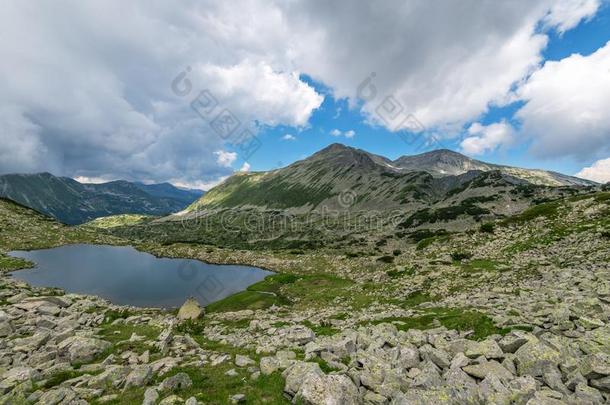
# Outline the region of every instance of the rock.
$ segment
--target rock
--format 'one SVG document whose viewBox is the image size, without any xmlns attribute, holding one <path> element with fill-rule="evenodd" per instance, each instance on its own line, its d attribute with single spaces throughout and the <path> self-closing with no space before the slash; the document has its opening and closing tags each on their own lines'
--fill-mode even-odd
<svg viewBox="0 0 610 405">
<path fill-rule="evenodd" d="M 298 391 L 295 397 L 295 402 L 309 405 L 328 404 L 355 405 L 360 403 L 358 391 L 351 379 L 344 375 L 328 375 L 313 373 L 307 374 Z"/>
<path fill-rule="evenodd" d="M 463 353 L 460 352 L 455 355 L 451 362 L 450 367 L 451 369 L 460 368 L 466 366 L 470 363 L 470 359 L 466 357 Z"/>
<path fill-rule="evenodd" d="M 246 396 L 243 394 L 236 394 L 232 396 L 231 395 L 230 402 L 233 404 L 237 404 L 242 403 L 246 401 Z"/>
<path fill-rule="evenodd" d="M 495 376 L 501 381 L 507 382 L 508 381 L 515 377 L 499 363 L 494 360 L 480 364 L 463 367 L 463 371 L 472 376 L 481 379 L 483 379 L 491 375 Z"/>
<path fill-rule="evenodd" d="M 448 368 L 451 362 L 449 354 L 443 350 L 438 349 L 433 347 L 429 345 L 424 345 L 419 350 L 422 358 L 425 360 L 429 360 L 433 362 L 437 366 L 442 369 Z"/>
<path fill-rule="evenodd" d="M 595 353 L 587 356 L 582 363 L 580 369 L 581 374 L 586 378 L 597 378 L 610 375 L 610 356 L 604 353 Z"/>
<path fill-rule="evenodd" d="M 517 368 L 518 375 L 530 375 L 534 377 L 541 377 L 543 373 L 545 366 L 550 365 L 557 366 L 561 359 L 560 353 L 541 342 L 529 342 L 520 347 L 515 354 L 515 361 Z"/>
<path fill-rule="evenodd" d="M 285 384 L 284 391 L 292 397 L 296 394 L 306 377 L 310 374 L 323 375 L 322 371 L 317 363 L 298 361 L 286 369 L 282 374 L 285 379 Z"/>
<path fill-rule="evenodd" d="M 237 354 L 235 357 L 235 365 L 239 367 L 246 367 L 255 364 L 255 362 L 251 359 L 249 357 Z"/>
<path fill-rule="evenodd" d="M 4 338 L 10 335 L 14 332 L 14 329 L 10 321 L 6 320 L 2 321 L 0 321 L 0 337 Z"/>
<path fill-rule="evenodd" d="M 574 394 L 574 398 L 576 399 L 575 403 L 590 404 L 595 405 L 604 403 L 604 399 L 600 392 L 597 389 L 590 387 L 585 383 L 580 383 L 575 387 Z"/>
<path fill-rule="evenodd" d="M 109 342 L 96 338 L 76 336 L 73 336 L 66 339 L 58 345 L 58 349 L 63 355 L 67 355 L 71 364 L 80 363 L 89 363 L 111 346 Z"/>
<path fill-rule="evenodd" d="M 315 338 L 315 333 L 309 328 L 305 326 L 301 325 L 294 325 L 282 330 L 278 332 L 284 335 L 286 339 L 290 341 L 300 345 L 304 345 L 309 342 L 313 341 Z"/>
<path fill-rule="evenodd" d="M 263 375 L 267 375 L 271 374 L 279 369 L 279 361 L 274 357 L 262 357 L 260 361 L 260 370 Z"/>
<path fill-rule="evenodd" d="M 69 404 L 78 396 L 71 389 L 67 388 L 58 388 L 46 392 L 39 398 L 38 405 L 50 405 L 65 404 Z"/>
<path fill-rule="evenodd" d="M 158 392 L 156 388 L 147 388 L 144 395 L 144 399 L 142 405 L 155 405 L 159 397 L 159 396 Z"/>
<path fill-rule="evenodd" d="M 159 402 L 159 405 L 179 405 L 183 403 L 183 402 L 182 398 L 177 395 L 170 395 Z"/>
<path fill-rule="evenodd" d="M 380 394 L 376 393 L 372 391 L 367 391 L 363 398 L 365 404 L 378 405 L 385 405 L 389 402 L 388 401 L 386 397 Z"/>
<path fill-rule="evenodd" d="M 146 385 L 151 379 L 153 375 L 152 371 L 152 367 L 149 365 L 141 365 L 136 367 L 127 375 L 125 382 L 125 389 L 133 387 L 140 387 Z"/>
<path fill-rule="evenodd" d="M 232 377 L 238 376 L 239 375 L 237 371 L 235 369 L 231 369 L 227 371 L 226 370 L 225 375 Z"/>
<path fill-rule="evenodd" d="M 529 335 L 524 332 L 520 331 L 512 331 L 505 336 L 497 343 L 503 352 L 508 353 L 515 353 L 518 349 L 529 341 Z"/>
<path fill-rule="evenodd" d="M 420 354 L 418 349 L 413 345 L 406 345 L 400 348 L 399 357 L 399 362 L 401 366 L 406 369 L 409 369 L 414 367 L 418 367 L 420 363 Z"/>
<path fill-rule="evenodd" d="M 590 385 L 604 392 L 610 392 L 610 377 L 602 377 L 604 378 L 590 380 Z"/>
<path fill-rule="evenodd" d="M 180 308 L 177 316 L 179 320 L 183 321 L 186 320 L 195 320 L 202 316 L 204 312 L 203 308 L 200 305 L 198 301 L 191 297 L 191 298 L 187 299 L 186 301 Z"/>
<path fill-rule="evenodd" d="M 186 400 L 185 405 L 200 405 L 195 397 L 191 397 Z"/>
<path fill-rule="evenodd" d="M 159 386 L 159 391 L 174 391 L 192 387 L 192 381 L 190 377 L 185 373 L 181 372 L 173 376 L 166 378 Z"/>
<path fill-rule="evenodd" d="M 474 359 L 483 356 L 487 359 L 497 359 L 503 357 L 503 351 L 495 340 L 488 339 L 480 342 L 472 341 L 468 341 L 464 354 L 469 358 Z"/>
</svg>

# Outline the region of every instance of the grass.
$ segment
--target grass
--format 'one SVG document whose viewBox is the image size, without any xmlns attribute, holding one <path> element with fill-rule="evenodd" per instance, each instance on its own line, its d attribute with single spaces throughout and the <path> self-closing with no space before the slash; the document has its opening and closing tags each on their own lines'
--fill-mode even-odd
<svg viewBox="0 0 610 405">
<path fill-rule="evenodd" d="M 516 224 L 528 222 L 541 217 L 548 218 L 553 218 L 557 216 L 560 205 L 560 201 L 554 201 L 533 206 L 525 210 L 520 214 L 508 218 L 501 222 L 502 225 Z"/>
<path fill-rule="evenodd" d="M 488 316 L 476 310 L 466 310 L 458 308 L 440 308 L 428 308 L 422 315 L 410 318 L 398 317 L 386 318 L 372 322 L 370 324 L 377 324 L 390 322 L 395 323 L 399 330 L 419 329 L 424 330 L 435 327 L 434 322 L 437 319 L 443 327 L 460 331 L 473 331 L 469 338 L 475 340 L 481 340 L 491 335 L 496 334 L 504 335 L 511 330 L 507 328 L 498 328 Z"/>
<path fill-rule="evenodd" d="M 313 330 L 316 335 L 319 336 L 331 336 L 335 334 L 340 332 L 339 330 L 335 329 L 330 326 L 326 325 L 316 325 L 307 320 L 306 320 L 302 322 L 302 324 Z"/>
<path fill-rule="evenodd" d="M 500 263 L 492 260 L 484 259 L 475 259 L 466 263 L 462 263 L 461 266 L 463 270 L 469 273 L 490 272 L 497 271 L 497 267 Z"/>
<path fill-rule="evenodd" d="M 20 258 L 8 256 L 0 253 L 0 271 L 13 271 L 21 269 L 31 268 L 35 266 L 33 262 Z"/>
<path fill-rule="evenodd" d="M 185 399 L 195 397 L 198 401 L 213 405 L 230 403 L 229 398 L 236 394 L 245 394 L 247 404 L 286 404 L 290 403 L 283 395 L 284 380 L 279 372 L 266 376 L 262 375 L 256 380 L 251 380 L 247 371 L 233 366 L 232 362 L 226 362 L 214 367 L 186 367 L 176 368 L 161 377 L 156 377 L 152 384 L 158 384 L 165 379 L 179 373 L 185 373 L 189 376 L 193 383 L 191 387 L 174 393 Z M 105 404 L 116 405 L 141 405 L 144 393 L 144 388 L 120 391 L 118 399 Z M 238 374 L 234 376 L 225 375 L 226 371 L 235 368 Z M 163 394 L 161 398 L 168 396 L 173 393 L 169 392 Z M 96 404 L 100 402 L 92 402 Z"/>
</svg>

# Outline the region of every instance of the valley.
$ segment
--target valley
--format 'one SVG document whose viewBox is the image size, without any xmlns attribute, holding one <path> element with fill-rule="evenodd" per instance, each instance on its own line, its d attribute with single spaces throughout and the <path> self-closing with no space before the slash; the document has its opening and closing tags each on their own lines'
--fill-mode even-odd
<svg viewBox="0 0 610 405">
<path fill-rule="evenodd" d="M 79 226 L 66 226 L 10 200 L 0 200 L 0 372 L 0 403 L 76 404 L 265 403 L 417 404 L 510 403 L 523 404 L 606 403 L 610 387 L 610 193 L 607 185 L 537 184 L 495 168 L 442 175 L 382 168 L 382 160 L 345 147 L 330 146 L 321 165 L 318 156 L 272 172 L 234 175 L 182 212 L 161 218 L 133 214 L 100 218 Z M 8 251 L 38 249 L 81 243 L 132 247 L 159 257 L 196 259 L 208 263 L 249 265 L 278 272 L 240 292 L 207 305 L 203 315 L 181 320 L 178 311 L 117 305 L 95 296 L 73 294 L 54 288 L 33 287 L 10 276 L 9 272 L 34 265 L 6 255 Z M 431 167 L 447 159 L 443 152 Z"/>
</svg>

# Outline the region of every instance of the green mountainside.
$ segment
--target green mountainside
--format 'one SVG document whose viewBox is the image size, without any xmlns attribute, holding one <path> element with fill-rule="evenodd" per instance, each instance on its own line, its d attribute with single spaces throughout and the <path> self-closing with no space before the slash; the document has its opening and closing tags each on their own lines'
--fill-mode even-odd
<svg viewBox="0 0 610 405">
<path fill-rule="evenodd" d="M 179 189 L 167 183 L 147 185 L 122 181 L 115 181 L 99 184 L 84 184 L 68 177 L 57 177 L 47 173 L 37 174 L 10 174 L 0 176 L 0 197 L 7 198 L 48 215 L 66 224 L 80 224 L 99 217 L 120 214 L 166 215 L 170 213 L 179 211 L 200 197 L 203 193 L 195 190 L 185 190 Z"/>
</svg>

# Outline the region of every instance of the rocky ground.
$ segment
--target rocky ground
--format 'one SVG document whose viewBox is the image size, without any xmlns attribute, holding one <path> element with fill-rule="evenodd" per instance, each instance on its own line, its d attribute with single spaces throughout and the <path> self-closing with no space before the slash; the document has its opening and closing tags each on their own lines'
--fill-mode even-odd
<svg viewBox="0 0 610 405">
<path fill-rule="evenodd" d="M 277 284 L 261 284 L 275 293 L 268 305 L 250 306 L 234 299 L 210 307 L 201 317 L 192 302 L 180 312 L 115 306 L 99 298 L 30 287 L 3 274 L 0 280 L 0 404 L 160 404 L 235 403 L 368 404 L 596 404 L 610 403 L 610 252 L 608 196 L 598 195 L 569 201 L 559 207 L 512 219 L 492 230 L 435 237 L 416 247 L 391 238 L 384 247 L 386 253 L 401 250 L 389 264 L 372 258 L 350 258 L 336 254 L 324 259 L 313 255 L 286 256 L 283 272 L 297 274 Z M 176 245 L 174 254 L 190 250 L 188 256 L 221 261 L 223 252 Z M 346 279 L 315 276 L 309 272 L 322 264 Z M 269 263 L 281 256 L 247 253 L 252 260 Z M 155 247 L 157 253 L 168 254 L 168 247 Z"/>
</svg>

